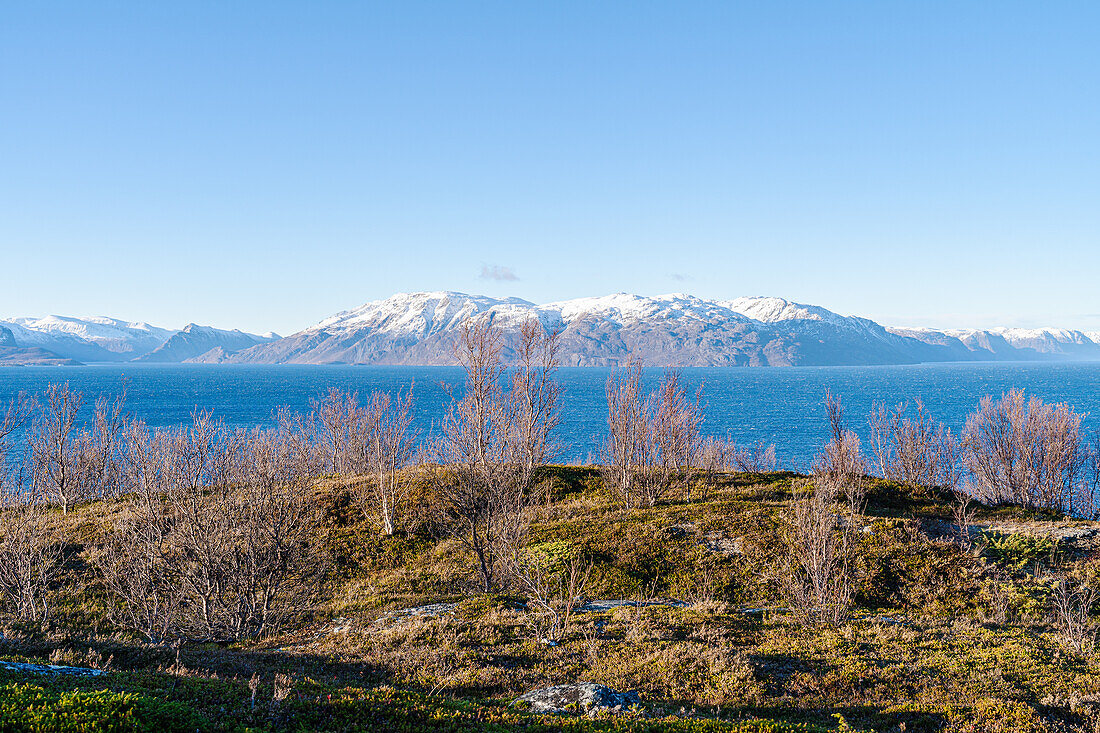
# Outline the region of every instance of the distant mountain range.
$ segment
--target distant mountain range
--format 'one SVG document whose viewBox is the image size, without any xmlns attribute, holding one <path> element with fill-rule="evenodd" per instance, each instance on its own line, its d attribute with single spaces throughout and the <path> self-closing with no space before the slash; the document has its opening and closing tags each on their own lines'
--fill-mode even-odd
<svg viewBox="0 0 1100 733">
<path fill-rule="evenodd" d="M 263 336 L 190 324 L 179 332 L 110 318 L 79 319 L 56 316 L 0 321 L 0 364 L 73 364 L 83 362 L 454 365 L 454 351 L 461 325 L 471 317 L 490 318 L 504 333 L 506 359 L 512 357 L 521 324 L 536 318 L 546 329 L 561 329 L 561 363 L 571 366 L 621 366 L 634 357 L 651 366 L 793 366 L 900 364 L 927 362 L 1080 359 L 1100 359 L 1100 333 L 1057 329 L 944 330 L 889 328 L 863 318 L 839 315 L 824 308 L 768 297 L 707 300 L 681 294 L 652 297 L 620 294 L 537 305 L 517 298 L 500 299 L 449 292 L 399 294 L 334 315 L 309 328 L 283 338 L 271 333 Z"/>
<path fill-rule="evenodd" d="M 178 331 L 155 327 L 143 322 L 130 322 L 104 317 L 82 319 L 62 316 L 48 316 L 43 318 L 18 318 L 0 321 L 0 365 L 74 365 L 82 363 L 123 362 L 152 362 L 175 363 L 209 361 L 213 351 L 222 356 L 279 338 L 276 334 L 258 335 L 191 324 Z"/>
</svg>

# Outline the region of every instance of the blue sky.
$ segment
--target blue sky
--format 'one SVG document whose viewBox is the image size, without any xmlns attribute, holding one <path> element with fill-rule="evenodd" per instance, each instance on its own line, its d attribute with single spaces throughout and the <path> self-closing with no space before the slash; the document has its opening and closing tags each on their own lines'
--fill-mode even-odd
<svg viewBox="0 0 1100 733">
<path fill-rule="evenodd" d="M 1048 325 L 1100 329 L 1100 2 L 394 2 L 9 2 L 0 6 L 0 315 L 105 314 L 179 327 L 189 321 L 288 334 L 334 312 L 400 291 L 447 289 L 544 301 L 622 291 L 650 294 L 681 291 L 707 297 L 773 294 L 892 324 L 941 326 Z"/>
</svg>

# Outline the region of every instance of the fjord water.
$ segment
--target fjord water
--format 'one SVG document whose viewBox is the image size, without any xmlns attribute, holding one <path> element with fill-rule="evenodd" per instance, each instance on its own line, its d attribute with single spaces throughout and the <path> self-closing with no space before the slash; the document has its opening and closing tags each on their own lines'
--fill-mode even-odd
<svg viewBox="0 0 1100 733">
<path fill-rule="evenodd" d="M 983 395 L 997 396 L 1016 386 L 1047 401 L 1062 402 L 1085 414 L 1088 427 L 1100 427 L 1100 363 L 972 363 L 858 367 L 698 368 L 681 370 L 683 384 L 692 395 L 700 389 L 705 417 L 703 433 L 750 443 L 759 440 L 775 444 L 784 467 L 806 468 L 826 438 L 827 428 L 822 401 L 826 389 L 843 398 L 852 428 L 867 442 L 867 417 L 876 401 L 891 405 L 920 397 L 931 413 L 957 431 Z M 376 390 L 394 393 L 413 387 L 416 428 L 428 436 L 443 417 L 452 391 L 459 396 L 463 375 L 459 368 L 438 367 L 185 365 L 148 365 L 126 364 L 77 367 L 14 367 L 0 370 L 0 401 L 5 402 L 19 392 L 40 393 L 51 383 L 67 382 L 91 403 L 96 396 L 116 396 L 126 383 L 126 412 L 152 426 L 186 425 L 195 410 L 208 410 L 231 426 L 271 425 L 277 406 L 307 412 L 310 402 L 334 387 L 359 392 L 362 397 Z M 606 431 L 605 386 L 610 370 L 598 368 L 562 368 L 557 379 L 563 387 L 562 421 L 556 437 L 563 461 L 586 461 L 593 457 Z M 654 386 L 663 370 L 647 368 L 644 379 Z"/>
</svg>

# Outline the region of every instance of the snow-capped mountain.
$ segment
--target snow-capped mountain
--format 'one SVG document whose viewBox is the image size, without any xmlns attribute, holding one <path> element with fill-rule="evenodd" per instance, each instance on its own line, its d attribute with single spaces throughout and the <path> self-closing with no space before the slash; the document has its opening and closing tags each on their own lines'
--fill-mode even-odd
<svg viewBox="0 0 1100 733">
<path fill-rule="evenodd" d="M 489 318 L 503 333 L 505 359 L 512 358 L 521 325 L 533 319 L 561 333 L 561 363 L 572 366 L 617 366 L 636 358 L 651 366 L 742 366 L 899 364 L 942 361 L 1073 359 L 1100 359 L 1100 333 L 1055 329 L 936 330 L 913 328 L 886 328 L 870 320 L 773 297 L 744 297 L 727 300 L 708 300 L 681 293 L 650 297 L 623 293 L 540 304 L 516 298 L 501 299 L 444 291 L 399 294 L 334 315 L 284 339 L 272 333 L 263 336 L 191 324 L 179 331 L 109 318 L 81 319 L 57 316 L 0 321 L 0 364 L 70 364 L 78 362 L 127 361 L 141 362 L 449 365 L 456 363 L 455 350 L 463 324 L 472 318 Z"/>
<path fill-rule="evenodd" d="M 24 347 L 39 347 L 66 358 L 86 362 L 127 361 L 154 349 L 172 335 L 174 331 L 152 326 L 143 322 L 129 322 L 106 317 L 78 318 L 51 315 L 41 318 L 16 318 L 0 322 L 1 326 L 11 331 L 17 344 Z"/>
<path fill-rule="evenodd" d="M 1054 328 L 1022 329 L 1001 327 L 986 330 L 968 329 L 956 329 L 946 330 L 889 328 L 891 333 L 915 339 L 931 345 L 962 345 L 970 354 L 970 359 L 982 360 L 991 359 L 1030 359 L 1050 357 L 1093 359 L 1100 358 L 1100 333 Z"/>
<path fill-rule="evenodd" d="M 39 347 L 29 346 L 19 346 L 11 330 L 0 325 L 0 365 L 10 366 L 15 365 L 75 365 L 80 363 L 73 360 L 64 358 Z"/>
<path fill-rule="evenodd" d="M 223 361 L 232 354 L 240 350 L 278 339 L 278 335 L 273 333 L 260 336 L 243 332 L 239 330 L 225 330 L 191 323 L 181 330 L 173 334 L 155 349 L 135 359 L 140 362 L 174 363 L 187 362 L 209 363 Z"/>
<path fill-rule="evenodd" d="M 522 323 L 535 318 L 547 329 L 561 329 L 561 363 L 574 366 L 617 365 L 635 358 L 654 366 L 795 365 L 889 364 L 982 359 L 1026 359 L 1058 356 L 1100 358 L 1100 345 L 1081 332 L 1007 329 L 992 331 L 945 332 L 920 329 L 888 329 L 868 319 L 840 315 L 821 307 L 767 297 L 744 297 L 731 300 L 706 300 L 682 293 L 650 297 L 622 293 L 536 305 L 518 298 L 498 299 L 445 291 L 399 294 L 335 315 L 286 338 L 249 348 L 228 357 L 228 361 L 255 363 L 453 364 L 459 327 L 470 317 L 490 318 L 504 333 L 506 358 L 510 355 Z"/>
<path fill-rule="evenodd" d="M 144 322 L 131 322 L 107 317 L 79 318 L 52 315 L 41 318 L 16 318 L 0 321 L 0 345 L 6 352 L 0 356 L 1 363 L 38 364 L 73 364 L 83 362 L 116 362 L 139 361 L 176 362 L 199 356 L 206 352 L 219 347 L 229 354 L 279 337 L 274 334 L 263 336 L 193 325 L 179 331 L 153 326 Z"/>
</svg>

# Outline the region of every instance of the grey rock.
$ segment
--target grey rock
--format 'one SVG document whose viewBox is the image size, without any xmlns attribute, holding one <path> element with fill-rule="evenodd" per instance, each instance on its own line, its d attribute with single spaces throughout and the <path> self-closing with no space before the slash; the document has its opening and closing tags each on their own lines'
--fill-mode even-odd
<svg viewBox="0 0 1100 733">
<path fill-rule="evenodd" d="M 43 664 L 36 664 L 4 661 L 0 661 L 0 669 L 11 671 L 50 675 L 79 676 L 99 676 L 107 674 L 106 670 Z"/>
<path fill-rule="evenodd" d="M 677 600 L 663 600 L 646 601 L 624 600 L 594 600 L 586 603 L 575 610 L 576 613 L 596 613 L 609 611 L 616 608 L 625 607 L 631 608 L 657 606 L 665 606 L 677 608 L 687 607 L 687 603 Z"/>
<path fill-rule="evenodd" d="M 640 705 L 640 699 L 636 691 L 621 692 L 590 682 L 579 682 L 534 690 L 519 697 L 512 704 L 527 703 L 533 712 L 546 713 L 556 713 L 585 712 L 591 715 L 598 712 L 618 712 L 630 707 Z"/>
<path fill-rule="evenodd" d="M 376 626 L 390 622 L 397 622 L 413 618 L 433 618 L 453 614 L 458 603 L 439 603 L 401 609 L 386 612 L 375 622 Z"/>
</svg>

